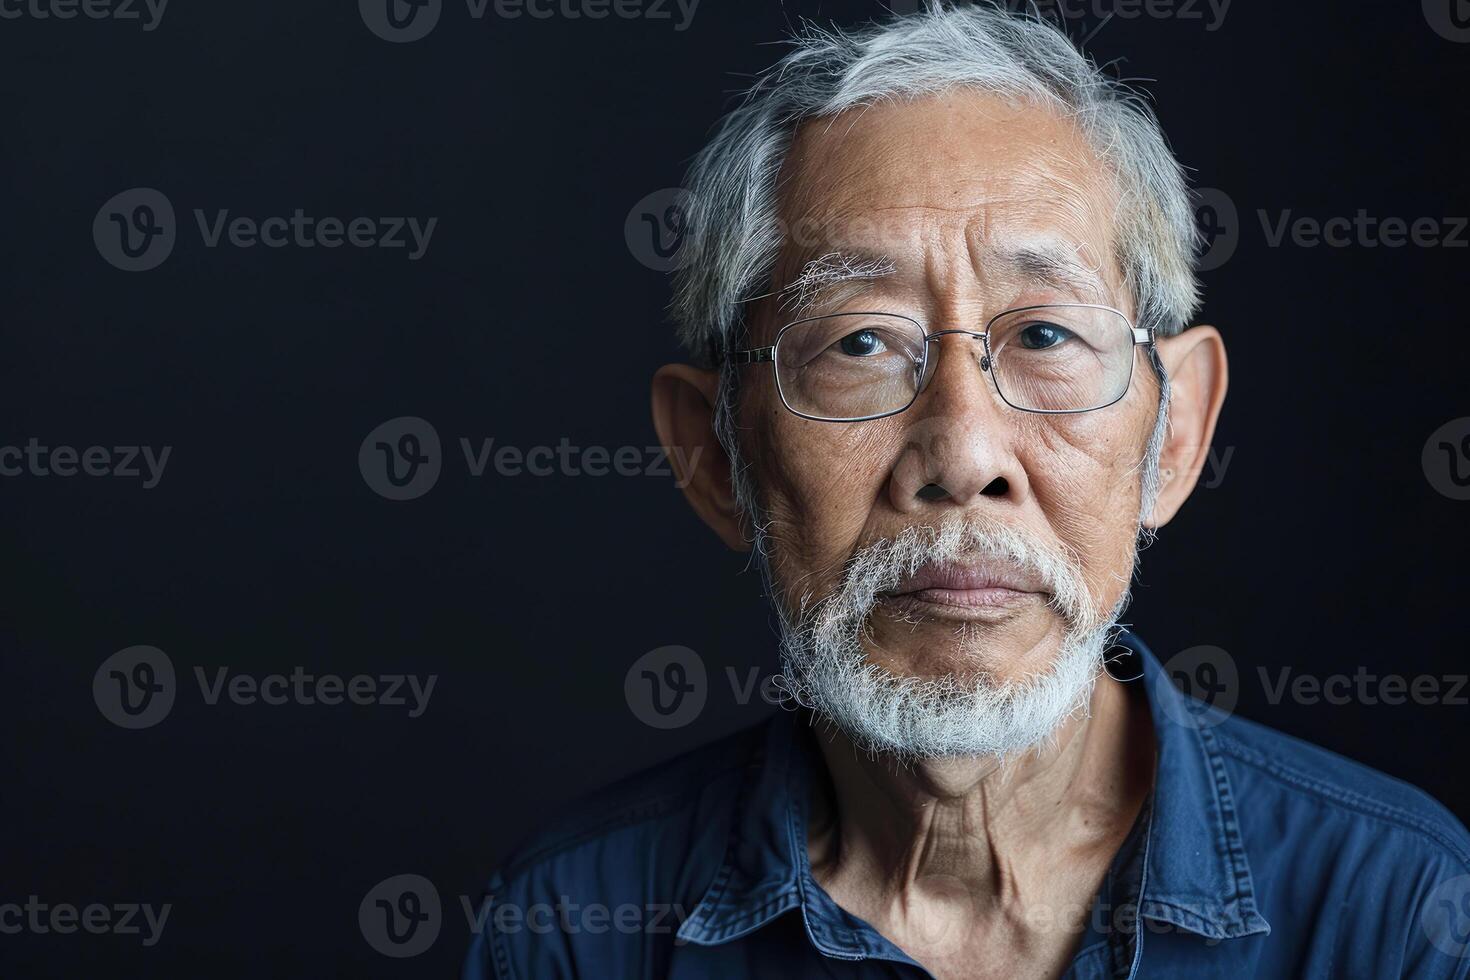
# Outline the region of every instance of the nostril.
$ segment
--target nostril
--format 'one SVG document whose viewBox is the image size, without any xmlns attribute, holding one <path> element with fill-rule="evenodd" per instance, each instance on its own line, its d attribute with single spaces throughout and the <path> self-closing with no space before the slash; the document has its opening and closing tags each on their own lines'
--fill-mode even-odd
<svg viewBox="0 0 1470 980">
<path fill-rule="evenodd" d="M 949 495 L 947 490 L 938 484 L 933 483 L 929 483 L 920 488 L 916 494 L 919 498 L 927 501 L 943 499 Z"/>
<path fill-rule="evenodd" d="M 1002 477 L 997 477 L 986 486 L 982 491 L 982 495 L 987 496 L 1005 496 L 1008 492 L 1009 488 L 1007 480 Z"/>
</svg>

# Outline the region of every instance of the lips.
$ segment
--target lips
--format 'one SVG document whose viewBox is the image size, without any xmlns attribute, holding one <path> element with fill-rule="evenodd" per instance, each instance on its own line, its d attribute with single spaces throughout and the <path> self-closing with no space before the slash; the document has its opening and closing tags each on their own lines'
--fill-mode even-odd
<svg viewBox="0 0 1470 980">
<path fill-rule="evenodd" d="M 963 609 L 1005 608 L 1034 602 L 1045 597 L 1043 583 L 1036 577 L 1008 563 L 984 560 L 972 562 L 925 565 L 884 596 L 904 605 L 948 606 Z"/>
</svg>

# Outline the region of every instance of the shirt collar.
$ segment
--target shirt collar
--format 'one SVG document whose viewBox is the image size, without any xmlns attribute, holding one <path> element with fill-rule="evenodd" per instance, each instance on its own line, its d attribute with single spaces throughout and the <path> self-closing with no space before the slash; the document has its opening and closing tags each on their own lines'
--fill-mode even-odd
<svg viewBox="0 0 1470 980">
<path fill-rule="evenodd" d="M 1214 729 L 1227 715 L 1184 695 L 1151 651 L 1135 635 L 1125 632 L 1118 641 L 1128 652 L 1114 661 L 1115 676 L 1133 677 L 1144 686 L 1154 722 L 1158 760 L 1140 914 L 1216 940 L 1269 933 L 1271 928 L 1257 908 L 1253 881 L 1239 823 L 1239 811 Z"/>
<path fill-rule="evenodd" d="M 767 724 L 763 739 L 747 766 L 724 861 L 702 899 L 677 932 L 679 939 L 702 945 L 716 945 L 748 935 L 789 910 L 800 908 L 808 940 L 826 955 L 841 959 L 881 958 L 914 962 L 866 923 L 839 907 L 812 878 L 806 844 L 811 766 L 823 764 L 809 728 L 808 713 L 782 711 Z"/>
<path fill-rule="evenodd" d="M 1253 881 L 1241 837 L 1234 796 L 1213 731 L 1220 717 L 1199 709 L 1176 688 L 1150 650 L 1127 631 L 1117 640 L 1125 652 L 1109 660 L 1114 674 L 1144 685 L 1156 732 L 1158 763 L 1147 838 L 1139 914 L 1217 941 L 1271 931 L 1255 904 Z M 767 725 L 764 738 L 748 765 L 724 861 L 700 902 L 678 931 L 679 940 L 714 946 L 747 935 L 786 912 L 800 907 L 809 940 L 824 953 L 840 959 L 879 958 L 914 962 L 864 922 L 837 906 L 812 877 L 806 847 L 807 807 L 812 766 L 823 765 L 805 712 L 781 712 Z"/>
</svg>

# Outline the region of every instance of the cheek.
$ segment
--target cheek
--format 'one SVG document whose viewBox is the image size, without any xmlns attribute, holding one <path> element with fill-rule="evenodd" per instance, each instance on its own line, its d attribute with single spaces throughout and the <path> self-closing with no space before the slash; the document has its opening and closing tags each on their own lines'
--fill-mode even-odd
<svg viewBox="0 0 1470 980">
<path fill-rule="evenodd" d="M 762 408 L 758 454 L 752 461 L 762 496 L 779 581 L 803 583 L 803 590 L 827 591 L 839 582 L 844 564 L 868 528 L 891 463 L 892 425 L 882 421 L 858 426 L 815 422 L 799 418 L 776 405 L 774 414 Z"/>
<path fill-rule="evenodd" d="M 1076 416 L 1045 417 L 1027 444 L 1037 451 L 1027 451 L 1024 461 L 1037 506 L 1063 548 L 1080 559 L 1092 594 L 1110 605 L 1126 586 L 1133 564 L 1141 496 L 1141 461 L 1148 434 L 1134 411 L 1113 413 L 1105 410 Z"/>
</svg>

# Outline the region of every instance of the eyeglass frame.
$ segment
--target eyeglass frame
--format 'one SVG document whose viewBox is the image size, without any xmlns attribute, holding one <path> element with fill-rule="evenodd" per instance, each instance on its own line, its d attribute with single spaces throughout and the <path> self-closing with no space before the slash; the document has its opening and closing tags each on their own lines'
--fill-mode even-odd
<svg viewBox="0 0 1470 980">
<path fill-rule="evenodd" d="M 799 325 L 840 316 L 886 316 L 905 320 L 922 332 L 926 328 L 918 320 L 903 314 L 875 311 L 860 311 L 832 313 L 798 319 L 783 326 L 770 346 L 726 351 L 724 357 L 730 364 L 772 363 L 778 396 L 786 409 L 801 418 L 821 422 L 844 423 L 871 421 L 900 414 L 912 407 L 927 386 L 929 375 L 929 345 L 948 335 L 965 335 L 982 340 L 985 351 L 980 363 L 982 371 L 990 376 L 997 394 L 1007 406 L 1018 411 L 1047 415 L 1083 414 L 1112 406 L 1124 398 L 1131 387 L 1137 357 L 1130 356 L 1128 377 L 1117 396 L 1103 404 L 1081 409 L 1032 409 L 1014 405 L 1004 393 L 993 369 L 994 357 L 990 349 L 989 336 L 992 325 L 1003 317 L 1039 309 L 1065 308 L 1102 310 L 1118 315 L 1130 330 L 1135 350 L 1140 345 L 1147 345 L 1151 354 L 1155 351 L 1155 329 L 1139 327 L 1121 310 L 1102 304 L 1074 303 L 1048 303 L 1024 306 L 1001 311 L 987 320 L 983 331 L 952 328 L 923 334 L 924 345 L 919 377 L 923 380 L 907 403 L 898 409 L 878 414 L 844 418 L 830 418 L 811 415 L 797 410 L 787 401 L 776 362 L 775 352 L 786 332 Z"/>
</svg>

